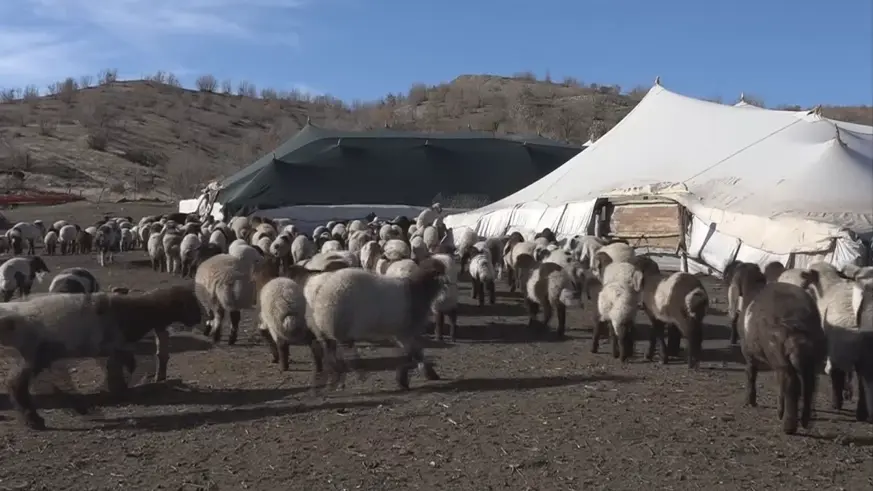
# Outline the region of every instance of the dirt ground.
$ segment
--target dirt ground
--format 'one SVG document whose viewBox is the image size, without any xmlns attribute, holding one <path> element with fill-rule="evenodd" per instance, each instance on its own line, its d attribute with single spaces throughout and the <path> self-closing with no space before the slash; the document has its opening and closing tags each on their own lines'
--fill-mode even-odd
<svg viewBox="0 0 873 491">
<path fill-rule="evenodd" d="M 432 383 L 413 375 L 411 392 L 401 393 L 394 388 L 392 349 L 372 347 L 361 350 L 371 374 L 363 383 L 351 375 L 345 390 L 318 397 L 307 391 L 311 373 L 308 350 L 292 347 L 292 372 L 281 373 L 253 331 L 254 312 L 246 312 L 239 345 L 214 345 L 198 334 L 182 333 L 173 337 L 168 384 L 139 386 L 128 405 L 100 407 L 89 419 L 73 415 L 48 395 L 36 399 L 51 430 L 35 433 L 20 426 L 4 397 L 0 397 L 0 490 L 76 489 L 261 490 L 444 490 L 735 489 L 870 489 L 873 481 L 873 428 L 853 421 L 854 402 L 837 414 L 827 404 L 828 382 L 821 376 L 814 428 L 795 437 L 783 436 L 775 414 L 775 379 L 770 372 L 760 376 L 759 409 L 742 407 L 744 378 L 740 355 L 728 348 L 723 289 L 710 282 L 706 284 L 716 301 L 708 321 L 707 360 L 694 372 L 679 362 L 665 366 L 640 360 L 645 342 L 636 344 L 637 359 L 624 366 L 607 354 L 590 354 L 591 305 L 569 315 L 569 341 L 558 342 L 527 337 L 521 300 L 501 286 L 497 305 L 480 309 L 469 302 L 469 284 L 461 286 L 464 299 L 458 343 L 430 344 L 427 350 L 443 380 Z M 46 258 L 53 272 L 71 266 L 89 266 L 104 284 L 144 289 L 183 281 L 165 274 L 156 274 L 142 265 L 145 252 L 122 253 L 112 267 L 100 268 L 93 256 Z M 160 210 L 139 205 L 74 206 L 6 211 L 10 220 L 72 218 L 85 225 L 106 211 L 137 217 Z M 103 378 L 94 360 L 77 363 L 75 377 L 86 392 L 98 391 Z M 144 343 L 140 364 L 149 366 L 151 345 Z M 0 357 L 0 370 L 6 370 L 13 360 Z"/>
</svg>

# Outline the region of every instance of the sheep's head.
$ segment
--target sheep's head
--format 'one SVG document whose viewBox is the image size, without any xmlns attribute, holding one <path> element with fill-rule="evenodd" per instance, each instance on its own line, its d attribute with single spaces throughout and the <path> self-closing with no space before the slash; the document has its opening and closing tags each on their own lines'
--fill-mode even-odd
<svg viewBox="0 0 873 491">
<path fill-rule="evenodd" d="M 811 291 L 816 299 L 820 299 L 823 293 L 820 273 L 816 270 L 809 270 L 800 272 L 801 282 L 801 287 L 806 290 Z"/>
<path fill-rule="evenodd" d="M 49 270 L 46 264 L 39 256 L 34 256 L 29 258 L 30 266 L 32 274 L 34 274 L 38 282 L 42 282 L 45 276 L 49 271 Z"/>
</svg>

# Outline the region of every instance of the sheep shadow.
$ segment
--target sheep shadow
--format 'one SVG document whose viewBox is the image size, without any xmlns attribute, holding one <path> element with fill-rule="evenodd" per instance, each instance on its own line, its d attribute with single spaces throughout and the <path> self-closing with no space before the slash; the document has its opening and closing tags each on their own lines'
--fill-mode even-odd
<svg viewBox="0 0 873 491">
<path fill-rule="evenodd" d="M 211 350 L 215 348 L 215 344 L 198 333 L 192 333 L 181 332 L 177 333 L 171 333 L 169 340 L 169 354 L 175 354 L 196 351 L 198 352 Z M 153 334 L 144 338 L 135 344 L 135 355 L 140 356 L 153 356 L 155 353 L 155 340 Z"/>
<path fill-rule="evenodd" d="M 205 425 L 232 424 L 274 417 L 332 410 L 340 411 L 357 408 L 372 408 L 391 405 L 392 400 L 372 400 L 374 401 L 330 402 L 318 404 L 309 404 L 301 403 L 289 405 L 272 405 L 248 408 L 220 409 L 216 410 L 154 415 L 147 416 L 104 419 L 94 420 L 100 424 L 99 429 L 104 430 L 142 430 L 159 433 L 189 429 Z"/>
<path fill-rule="evenodd" d="M 147 269 L 152 270 L 152 266 L 151 259 L 145 258 L 147 259 L 131 259 L 125 262 L 126 268 L 131 269 Z"/>
<path fill-rule="evenodd" d="M 459 317 L 464 317 L 471 316 L 475 317 L 479 316 L 498 317 L 509 317 L 528 316 L 528 311 L 522 303 L 505 303 L 499 302 L 492 305 L 486 301 L 485 305 L 480 307 L 477 303 L 473 304 L 469 303 L 460 303 L 458 306 L 458 313 Z"/>
<path fill-rule="evenodd" d="M 547 329 L 540 323 L 536 323 L 534 327 L 529 328 L 527 323 L 493 323 L 489 322 L 484 324 L 458 326 L 456 334 L 457 339 L 472 343 L 509 344 L 526 343 L 547 343 L 568 341 L 571 337 L 559 338 L 556 333 L 555 328 L 551 326 Z"/>
<path fill-rule="evenodd" d="M 637 381 L 638 377 L 613 374 L 606 374 L 586 375 L 579 374 L 575 375 L 551 376 L 524 378 L 469 378 L 453 380 L 443 383 L 436 383 L 428 385 L 423 385 L 413 390 L 420 392 L 436 393 L 451 392 L 485 392 L 531 390 L 573 386 L 589 383 L 603 382 L 627 383 Z"/>
<path fill-rule="evenodd" d="M 838 435 L 830 434 L 803 433 L 798 436 L 820 441 L 826 441 L 832 443 L 837 443 L 848 446 L 853 445 L 857 447 L 873 447 L 873 436 Z"/>
<path fill-rule="evenodd" d="M 729 346 L 725 348 L 703 349 L 701 353 L 701 362 L 708 363 L 721 363 L 725 364 L 740 365 L 735 367 L 724 367 L 718 369 L 728 371 L 745 371 L 746 360 L 739 346 Z M 769 367 L 762 366 L 759 371 L 763 372 L 770 371 Z M 684 348 L 682 354 L 684 355 Z"/>
</svg>

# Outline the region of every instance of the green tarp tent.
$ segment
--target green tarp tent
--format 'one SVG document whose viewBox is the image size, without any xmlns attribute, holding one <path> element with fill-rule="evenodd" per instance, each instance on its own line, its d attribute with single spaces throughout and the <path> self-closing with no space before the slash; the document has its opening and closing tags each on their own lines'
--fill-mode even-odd
<svg viewBox="0 0 873 491">
<path fill-rule="evenodd" d="M 222 204 L 225 216 L 251 213 L 257 210 L 299 205 L 331 205 L 376 204 L 428 206 L 437 198 L 445 206 L 452 206 L 453 197 L 466 196 L 487 202 L 500 199 L 541 178 L 580 152 L 582 147 L 556 142 L 539 137 L 495 136 L 490 133 L 468 132 L 449 134 L 428 134 L 394 131 L 389 129 L 361 132 L 330 130 L 307 124 L 301 131 L 274 151 L 223 181 L 215 200 Z"/>
</svg>

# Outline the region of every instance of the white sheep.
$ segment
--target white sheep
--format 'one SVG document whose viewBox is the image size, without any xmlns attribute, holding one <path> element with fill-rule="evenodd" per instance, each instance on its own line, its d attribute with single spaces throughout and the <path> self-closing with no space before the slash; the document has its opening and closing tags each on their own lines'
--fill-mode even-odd
<svg viewBox="0 0 873 491">
<path fill-rule="evenodd" d="M 224 231 L 220 230 L 213 230 L 210 234 L 208 241 L 209 243 L 214 244 L 220 248 L 223 252 L 227 252 L 227 237 Z"/>
<path fill-rule="evenodd" d="M 376 271 L 376 265 L 382 254 L 382 249 L 377 241 L 371 240 L 363 245 L 360 252 L 360 263 L 364 269 L 372 272 Z"/>
<path fill-rule="evenodd" d="M 659 272 L 652 274 L 646 274 L 643 285 L 643 305 L 652 326 L 652 332 L 646 357 L 649 361 L 653 360 L 656 342 L 660 342 L 662 364 L 668 363 L 669 356 L 675 356 L 679 351 L 680 335 L 687 339 L 687 362 L 690 369 L 698 366 L 702 352 L 703 332 L 703 322 L 709 306 L 709 296 L 699 279 L 693 274 L 678 272 L 665 276 Z M 667 338 L 665 341 L 665 329 Z"/>
<path fill-rule="evenodd" d="M 435 337 L 441 341 L 445 318 L 448 317 L 450 330 L 449 335 L 453 343 L 456 339 L 457 321 L 459 296 L 458 279 L 461 267 L 456 263 L 451 255 L 443 253 L 438 253 L 419 263 L 422 269 L 429 270 L 442 271 L 443 276 L 442 287 L 432 304 L 432 311 L 434 315 L 435 331 Z"/>
<path fill-rule="evenodd" d="M 188 277 L 192 275 L 193 268 L 196 252 L 202 245 L 201 237 L 198 234 L 190 233 L 183 237 L 179 247 L 179 254 L 181 265 L 181 273 L 182 277 Z"/>
<path fill-rule="evenodd" d="M 9 302 L 17 289 L 21 298 L 26 298 L 29 294 L 34 281 L 41 282 L 49 270 L 44 261 L 38 256 L 33 256 L 29 257 L 13 257 L 4 262 L 0 267 L 0 290 L 3 296 L 3 302 Z"/>
<path fill-rule="evenodd" d="M 339 241 L 335 240 L 328 240 L 322 244 L 320 251 L 321 253 L 325 253 L 334 252 L 342 250 L 342 245 Z"/>
<path fill-rule="evenodd" d="M 304 336 L 308 332 L 306 320 L 306 299 L 304 295 L 304 287 L 292 279 L 281 277 L 276 277 L 267 282 L 260 291 L 258 302 L 259 308 L 259 321 L 258 328 L 261 334 L 267 342 L 273 357 L 273 363 L 279 363 L 282 371 L 288 371 L 290 362 L 289 357 L 289 349 L 291 341 L 298 337 Z"/>
<path fill-rule="evenodd" d="M 477 299 L 480 307 L 484 306 L 486 290 L 489 297 L 489 303 L 493 306 L 496 302 L 496 290 L 495 283 L 497 276 L 489 249 L 485 249 L 477 253 L 469 260 L 468 269 L 469 274 L 472 280 L 472 298 Z"/>
<path fill-rule="evenodd" d="M 604 246 L 597 250 L 591 261 L 591 268 L 595 276 L 602 280 L 601 276 L 602 272 L 606 265 L 615 262 L 626 262 L 630 259 L 635 256 L 634 249 L 626 243 L 622 242 L 614 242 Z"/>
<path fill-rule="evenodd" d="M 48 293 L 75 293 L 90 294 L 100 291 L 100 285 L 93 273 L 84 268 L 78 267 L 73 267 L 61 271 L 53 278 L 48 289 Z"/>
<path fill-rule="evenodd" d="M 525 303 L 528 310 L 529 318 L 528 328 L 533 328 L 538 314 L 542 308 L 543 316 L 542 327 L 547 328 L 552 316 L 556 311 L 558 319 L 557 336 L 564 337 L 566 328 L 566 308 L 580 306 L 582 291 L 578 279 L 573 277 L 567 270 L 556 264 L 546 263 L 533 266 L 532 262 L 532 270 L 528 273 L 525 268 L 518 280 L 524 285 Z M 522 243 L 517 245 L 532 244 L 533 243 Z"/>
<path fill-rule="evenodd" d="M 120 231 L 120 242 L 119 240 L 120 251 L 129 251 L 134 249 L 135 241 L 135 237 L 134 231 L 130 228 L 121 228 Z M 129 222 L 125 222 L 126 225 Z"/>
<path fill-rule="evenodd" d="M 612 342 L 612 356 L 623 362 L 633 355 L 634 341 L 635 319 L 639 306 L 644 277 L 643 272 L 639 270 L 632 264 L 625 262 L 618 262 L 607 265 L 603 271 L 603 283 L 597 298 L 598 321 L 594 328 L 592 347 L 592 352 L 596 352 L 599 345 L 599 337 L 604 329 L 610 328 L 610 338 Z"/>
<path fill-rule="evenodd" d="M 420 338 L 424 331 L 432 302 L 442 287 L 442 271 L 422 270 L 410 278 L 392 278 L 379 276 L 361 269 L 347 268 L 324 275 L 314 297 L 306 291 L 307 303 L 311 310 L 309 326 L 317 338 L 322 341 L 326 358 L 334 368 L 337 376 L 332 386 L 342 380 L 343 365 L 337 357 L 337 343 L 344 345 L 358 341 L 377 341 L 393 339 L 403 351 L 408 361 L 417 363 L 430 381 L 439 378 L 431 365 L 425 361 Z M 398 367 L 396 378 L 399 386 L 405 389 L 409 388 L 408 373 L 410 366 L 407 362 Z"/>
<path fill-rule="evenodd" d="M 107 223 L 98 227 L 95 236 L 95 243 L 98 249 L 99 255 L 99 262 L 101 266 L 106 267 L 107 261 L 110 263 L 114 262 L 114 257 L 113 250 L 118 239 L 118 235 L 117 229 Z"/>
<path fill-rule="evenodd" d="M 167 272 L 173 274 L 181 272 L 181 243 L 183 239 L 182 235 L 174 230 L 172 230 L 167 232 L 162 235 L 162 248 L 164 252 Z"/>
<path fill-rule="evenodd" d="M 263 260 L 263 255 L 256 249 L 250 245 L 238 239 L 231 243 L 228 249 L 228 254 L 241 260 L 244 265 L 251 271 L 258 264 Z"/>
<path fill-rule="evenodd" d="M 54 255 L 57 249 L 58 243 L 59 242 L 58 235 L 54 230 L 50 230 L 50 231 L 46 233 L 44 239 L 43 239 L 45 250 L 48 255 Z"/>
<path fill-rule="evenodd" d="M 76 240 L 78 235 L 78 231 L 74 225 L 67 224 L 57 229 L 61 255 L 69 254 L 73 254 L 75 251 Z"/>
<path fill-rule="evenodd" d="M 387 241 L 383 247 L 383 256 L 390 261 L 394 261 L 398 260 L 411 258 L 411 250 L 409 244 L 399 239 L 392 239 Z"/>
<path fill-rule="evenodd" d="M 508 242 L 509 250 L 504 257 L 504 266 L 507 273 L 510 292 L 514 292 L 516 288 L 525 288 L 532 269 L 536 265 L 535 255 L 535 244 L 532 242 L 513 242 Z"/>
<path fill-rule="evenodd" d="M 35 254 L 35 246 L 38 240 L 43 237 L 44 233 L 39 227 L 32 223 L 26 222 L 20 222 L 15 224 L 12 228 L 7 231 L 7 236 L 10 240 L 13 250 L 16 255 L 21 254 L 23 249 L 23 244 L 27 243 L 27 254 L 31 255 Z"/>
<path fill-rule="evenodd" d="M 415 225 L 418 229 L 422 229 L 427 226 L 432 225 L 437 218 L 442 214 L 442 209 L 439 203 L 435 203 L 429 208 L 422 210 L 416 219 Z"/>
<path fill-rule="evenodd" d="M 167 262 L 163 247 L 163 242 L 161 234 L 157 233 L 155 234 L 149 235 L 147 245 L 147 250 L 151 261 L 152 269 L 157 272 L 163 272 L 167 271 Z"/>
<path fill-rule="evenodd" d="M 298 235 L 293 239 L 291 249 L 292 259 L 295 264 L 299 263 L 314 256 L 318 252 L 314 243 L 311 238 L 310 238 L 305 235 Z"/>
<path fill-rule="evenodd" d="M 204 334 L 213 338 L 216 343 L 220 341 L 222 325 L 226 314 L 230 316 L 231 329 L 228 339 L 228 344 L 233 345 L 237 342 L 241 310 L 250 308 L 255 304 L 254 291 L 255 287 L 251 276 L 252 268 L 238 257 L 228 254 L 220 254 L 203 261 L 199 266 L 195 274 L 195 292 L 200 303 L 207 312 L 207 319 Z"/>
</svg>

